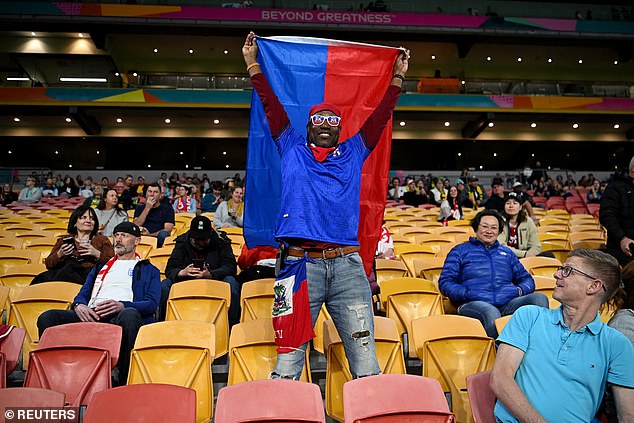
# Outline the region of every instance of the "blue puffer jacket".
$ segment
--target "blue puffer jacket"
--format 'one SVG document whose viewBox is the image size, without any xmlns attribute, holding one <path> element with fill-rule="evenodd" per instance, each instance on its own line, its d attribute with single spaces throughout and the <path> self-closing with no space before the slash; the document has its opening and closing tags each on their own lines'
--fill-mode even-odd
<svg viewBox="0 0 634 423">
<path fill-rule="evenodd" d="M 469 241 L 456 246 L 449 252 L 439 279 L 439 287 L 442 293 L 457 305 L 476 300 L 484 301 L 498 307 L 521 295 L 525 295 L 533 292 L 535 287 L 533 279 L 509 248 L 501 245 L 496 241 L 489 249 L 480 241 L 472 237 Z"/>
<path fill-rule="evenodd" d="M 154 314 L 157 310 L 161 293 L 161 288 L 160 271 L 147 260 L 142 260 L 137 262 L 133 270 L 132 282 L 133 302 L 121 301 L 125 308 L 130 307 L 138 310 L 144 324 L 155 322 Z M 91 297 L 94 284 L 98 273 L 103 266 L 103 263 L 92 268 L 85 282 L 74 300 L 72 307 L 78 304 L 82 304 L 87 305 Z"/>
</svg>

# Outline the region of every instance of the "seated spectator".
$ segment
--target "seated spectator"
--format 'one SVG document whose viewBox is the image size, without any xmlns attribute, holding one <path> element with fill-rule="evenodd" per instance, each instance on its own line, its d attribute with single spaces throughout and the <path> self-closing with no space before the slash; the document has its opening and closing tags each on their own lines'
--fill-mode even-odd
<svg viewBox="0 0 634 423">
<path fill-rule="evenodd" d="M 495 210 L 501 213 L 504 209 L 504 201 L 505 195 L 504 190 L 504 186 L 503 182 L 501 178 L 494 178 L 491 185 L 492 189 L 491 195 L 484 204 L 486 209 L 490 209 Z"/>
<path fill-rule="evenodd" d="M 67 230 L 68 234 L 58 238 L 50 254 L 45 260 L 45 265 L 48 270 L 36 276 L 30 285 L 51 281 L 64 281 L 82 284 L 93 266 L 106 263 L 114 254 L 113 246 L 108 238 L 98 234 L 99 222 L 94 210 L 87 206 L 83 205 L 78 207 L 70 216 Z"/>
<path fill-rule="evenodd" d="M 516 193 L 520 203 L 526 212 L 529 217 L 534 218 L 535 216 L 533 209 L 534 203 L 531 196 L 524 190 L 524 186 L 521 182 L 517 181 L 513 185 L 512 189 L 514 193 Z"/>
<path fill-rule="evenodd" d="M 537 183 L 537 185 L 534 189 L 533 195 L 536 197 L 544 197 L 548 198 L 550 194 L 550 193 L 547 189 L 544 181 L 540 179 Z"/>
<path fill-rule="evenodd" d="M 441 203 L 440 207 L 440 211 L 438 221 L 445 223 L 450 220 L 462 220 L 464 217 L 458 195 L 459 195 L 457 187 L 452 185 L 450 186 L 448 195 L 446 199 Z"/>
<path fill-rule="evenodd" d="M 166 200 L 164 199 L 168 199 L 170 203 L 173 201 L 173 194 L 172 190 L 168 184 L 167 184 L 165 179 L 161 178 L 159 178 L 156 183 L 160 186 L 163 198 L 162 202 Z M 143 189 L 146 190 L 148 188 L 146 187 Z M 145 191 L 144 191 L 143 195 L 145 196 Z"/>
<path fill-rule="evenodd" d="M 235 277 L 241 285 L 246 282 L 253 280 L 267 278 L 275 278 L 275 268 L 278 249 L 270 246 L 259 246 L 249 249 L 245 243 L 242 248 L 241 253 L 238 259 L 237 263 L 242 271 Z"/>
<path fill-rule="evenodd" d="M 595 179 L 593 182 L 592 186 L 590 188 L 587 193 L 587 202 L 590 203 L 600 203 L 600 202 L 602 195 L 601 188 L 601 184 L 599 180 Z"/>
<path fill-rule="evenodd" d="M 453 248 L 447 256 L 439 280 L 439 290 L 457 306 L 458 314 L 478 319 L 482 322 L 488 336 L 495 338 L 497 334 L 494 321 L 499 317 L 511 314 L 520 307 L 531 304 L 548 307 L 548 299 L 544 294 L 533 293 L 535 286 L 532 278 L 512 251 L 497 241 L 500 229 L 504 223 L 502 218 L 497 211 L 487 209 L 478 213 L 472 221 L 472 226 L 477 236 Z"/>
<path fill-rule="evenodd" d="M 93 184 L 92 177 L 88 176 L 83 182 L 83 184 L 80 189 L 79 191 L 79 195 L 85 198 L 89 198 L 93 196 L 94 194 L 93 189 L 94 191 L 94 186 Z"/>
<path fill-rule="evenodd" d="M 45 182 L 44 187 L 43 185 L 41 189 L 42 191 L 42 197 L 58 197 L 58 190 L 52 177 L 48 177 Z"/>
<path fill-rule="evenodd" d="M 0 205 L 5 206 L 9 204 L 18 200 L 18 194 L 13 191 L 13 188 L 11 184 L 7 183 L 4 183 L 2 189 L 0 193 Z"/>
<path fill-rule="evenodd" d="M 511 249 L 518 258 L 529 257 L 538 255 L 541 251 L 541 245 L 538 236 L 537 228 L 533 220 L 528 218 L 527 214 L 523 206 L 520 202 L 519 196 L 514 192 L 507 194 L 504 200 L 504 210 L 501 214 L 505 221 L 497 241 Z"/>
<path fill-rule="evenodd" d="M 460 178 L 459 177 L 456 181 L 456 187 L 458 191 L 458 200 L 461 206 L 468 207 L 472 207 L 473 205 L 469 199 L 469 194 L 466 188 L 465 187 L 464 181 Z"/>
<path fill-rule="evenodd" d="M 218 205 L 224 201 L 224 199 L 222 196 L 222 183 L 219 181 L 215 181 L 211 183 L 210 192 L 206 192 L 201 202 L 201 210 L 203 213 L 210 212 L 216 212 Z"/>
<path fill-rule="evenodd" d="M 27 176 L 25 183 L 25 187 L 20 192 L 17 201 L 21 203 L 28 204 L 35 203 L 40 201 L 42 197 L 42 192 L 40 188 L 36 186 L 36 179 L 31 176 Z"/>
<path fill-rule="evenodd" d="M 79 195 L 79 188 L 75 181 L 72 177 L 67 175 L 64 179 L 63 184 L 59 191 L 60 197 L 67 197 L 65 198 L 75 197 Z"/>
<path fill-rule="evenodd" d="M 147 260 L 141 260 L 136 250 L 141 235 L 139 227 L 130 222 L 123 222 L 114 229 L 115 257 L 94 267 L 87 276 L 80 291 L 75 298 L 70 310 L 50 310 L 40 315 L 37 322 L 40 338 L 48 327 L 77 322 L 101 322 L 122 326 L 122 336 L 118 364 L 117 362 L 118 376 L 115 380 L 115 385 L 126 385 L 131 352 L 140 327 L 144 324 L 153 323 L 160 296 L 160 271 Z"/>
<path fill-rule="evenodd" d="M 160 186 L 156 183 L 150 183 L 146 190 L 146 203 L 137 205 L 134 212 L 134 223 L 140 227 L 143 235 L 157 237 L 157 248 L 162 247 L 165 239 L 170 235 L 175 223 L 174 212 L 171 206 L 160 201 L 161 197 L 161 191 Z"/>
<path fill-rule="evenodd" d="M 95 210 L 97 208 L 102 199 L 104 194 L 102 185 L 98 184 L 95 184 L 94 187 L 93 195 L 90 197 L 86 198 L 83 204 L 91 207 Z M 115 195 L 117 194 L 115 189 Z M 117 196 L 117 200 L 118 202 L 118 198 Z"/>
<path fill-rule="evenodd" d="M 499 346 L 491 378 L 491 387 L 498 400 L 494 411 L 497 422 L 592 422 L 599 407 L 607 382 L 611 384 L 619 422 L 634 422 L 634 349 L 631 343 L 623 334 L 601 322 L 599 312 L 601 305 L 614 296 L 619 287 L 621 276 L 618 262 L 613 257 L 597 250 L 574 250 L 555 274 L 556 285 L 552 296 L 561 303 L 561 307 L 553 310 L 539 307 L 521 307 L 510 319 L 497 341 Z"/>
<path fill-rule="evenodd" d="M 145 192 L 147 188 L 144 177 L 140 175 L 137 179 L 137 183 L 135 187 L 134 188 L 134 196 L 138 198 L 139 197 L 143 197 L 145 196 Z"/>
<path fill-rule="evenodd" d="M 192 213 L 196 213 L 197 205 L 196 200 L 190 196 L 188 188 L 183 185 L 179 185 L 176 190 L 176 196 L 174 199 L 173 208 L 175 213 L 183 213 L 187 212 Z"/>
<path fill-rule="evenodd" d="M 447 191 L 445 189 L 443 179 L 439 178 L 435 182 L 433 187 L 430 193 L 430 198 L 431 202 L 438 206 L 440 206 L 442 202 L 446 199 L 447 195 Z"/>
<path fill-rule="evenodd" d="M 398 202 L 405 193 L 406 191 L 406 187 L 400 185 L 400 179 L 397 177 L 393 177 L 391 183 L 391 187 L 388 191 L 388 200 L 392 200 Z"/>
<path fill-rule="evenodd" d="M 478 183 L 479 179 L 475 176 L 470 176 L 468 182 L 468 186 L 467 188 L 469 196 L 469 200 L 471 201 L 472 205 L 471 207 L 475 208 L 480 206 L 486 201 L 487 197 L 486 190 Z"/>
<path fill-rule="evenodd" d="M 122 209 L 127 210 L 132 209 L 133 205 L 132 206 L 133 201 L 132 197 L 129 191 L 125 187 L 125 182 L 118 180 L 115 184 L 115 189 L 117 193 L 119 200 L 119 204 Z"/>
<path fill-rule="evenodd" d="M 103 235 L 109 237 L 113 235 L 113 230 L 120 223 L 128 221 L 128 215 L 118 204 L 118 199 L 116 190 L 112 188 L 108 188 L 105 193 L 105 195 L 101 199 L 95 211 L 96 214 L 100 223 L 98 232 Z"/>
<path fill-rule="evenodd" d="M 174 248 L 167 263 L 165 271 L 166 279 L 162 281 L 160 315 L 161 320 L 165 319 L 166 306 L 171 286 L 175 283 L 187 280 L 198 279 L 212 279 L 227 282 L 231 287 L 231 303 L 229 309 L 229 321 L 231 325 L 238 323 L 240 316 L 240 286 L 235 278 L 237 271 L 236 262 L 230 240 L 214 231 L 210 220 L 204 216 L 197 216 L 191 220 L 190 230 L 177 238 Z"/>
<path fill-rule="evenodd" d="M 377 244 L 377 248 L 375 254 L 375 258 L 388 259 L 396 259 L 395 255 L 393 241 L 392 237 L 387 227 L 383 223 L 381 230 L 381 234 L 379 240 Z"/>
<path fill-rule="evenodd" d="M 243 227 L 243 221 L 244 203 L 242 198 L 243 188 L 239 186 L 233 188 L 231 196 L 228 201 L 222 203 L 218 206 L 214 215 L 214 224 L 217 229 L 232 227 Z"/>
<path fill-rule="evenodd" d="M 403 194 L 402 199 L 404 204 L 414 206 L 412 207 L 417 207 L 422 204 L 428 204 L 429 198 L 423 188 L 422 192 L 417 186 L 415 180 L 412 179 L 408 181 L 407 187 L 407 191 Z"/>
</svg>

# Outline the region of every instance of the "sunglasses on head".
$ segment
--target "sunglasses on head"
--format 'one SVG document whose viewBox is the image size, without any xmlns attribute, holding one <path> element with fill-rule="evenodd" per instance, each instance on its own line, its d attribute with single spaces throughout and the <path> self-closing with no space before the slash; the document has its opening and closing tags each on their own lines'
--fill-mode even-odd
<svg viewBox="0 0 634 423">
<path fill-rule="evenodd" d="M 313 125 L 317 126 L 321 126 L 324 122 L 325 121 L 327 122 L 329 126 L 336 127 L 340 125 L 341 118 L 338 116 L 332 115 L 334 116 L 326 116 L 318 114 L 313 114 L 310 118 Z"/>
</svg>

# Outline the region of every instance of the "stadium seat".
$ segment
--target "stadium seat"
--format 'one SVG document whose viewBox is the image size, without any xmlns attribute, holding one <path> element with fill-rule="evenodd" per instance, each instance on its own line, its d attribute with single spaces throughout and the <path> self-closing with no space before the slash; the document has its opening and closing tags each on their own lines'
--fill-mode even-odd
<svg viewBox="0 0 634 423">
<path fill-rule="evenodd" d="M 474 423 L 497 423 L 494 414 L 494 409 L 496 401 L 496 397 L 490 387 L 491 370 L 483 371 L 466 377 L 466 383 L 467 391 L 469 396 L 471 409 Z"/>
<path fill-rule="evenodd" d="M 0 389 L 0 409 L 4 411 L 7 407 L 31 408 L 35 407 L 56 408 L 64 407 L 65 403 L 65 393 L 47 389 L 23 387 L 8 388 Z M 2 416 L 2 421 L 4 422 L 5 417 L 3 411 Z"/>
<path fill-rule="evenodd" d="M 6 378 L 14 371 L 17 366 L 22 348 L 23 343 L 26 333 L 25 329 L 17 327 L 14 327 L 2 342 L 0 345 L 0 355 L 4 372 L 0 376 L 0 388 L 6 387 Z"/>
<path fill-rule="evenodd" d="M 399 257 L 405 264 L 408 270 L 410 276 L 415 276 L 415 271 L 413 263 L 413 259 L 420 258 L 427 256 L 436 256 L 436 252 L 432 248 L 419 245 L 409 245 L 405 246 L 401 246 L 395 247 L 395 252 Z"/>
<path fill-rule="evenodd" d="M 242 285 L 241 292 L 241 313 L 240 322 L 262 318 L 271 318 L 274 298 L 275 295 L 273 289 L 275 279 L 271 278 L 265 278 L 246 282 Z"/>
<path fill-rule="evenodd" d="M 403 261 L 397 260 L 380 259 L 376 259 L 375 262 L 376 276 L 377 284 L 381 285 L 382 281 L 393 278 L 407 276 L 408 272 L 407 267 Z"/>
<path fill-rule="evenodd" d="M 455 422 L 455 417 L 450 411 L 442 388 L 437 380 L 420 376 L 405 374 L 382 374 L 357 379 L 346 382 L 343 387 L 344 417 L 345 423 L 362 423 L 367 422 L 394 423 L 413 422 L 446 423 Z"/>
<path fill-rule="evenodd" d="M 196 422 L 196 392 L 192 389 L 180 386 L 165 384 L 150 383 L 124 386 L 95 393 L 88 405 L 83 418 L 83 423 L 100 423 L 123 422 L 147 423 L 162 422 L 175 422 L 192 423 Z"/>
<path fill-rule="evenodd" d="M 215 327 L 215 358 L 219 357 L 227 353 L 229 336 L 228 310 L 231 299 L 230 285 L 225 282 L 207 279 L 195 279 L 173 284 L 169 294 L 166 309 L 165 321 L 180 320 L 189 320 L 213 323 Z"/>
<path fill-rule="evenodd" d="M 130 371 L 128 377 L 128 384 L 151 383 L 164 383 L 187 387 L 196 390 L 196 422 L 208 422 L 213 416 L 213 394 L 212 363 L 214 358 L 215 330 L 213 323 L 180 320 L 155 323 L 142 326 L 138 334 L 131 356 Z"/>
<path fill-rule="evenodd" d="M 325 423 L 324 410 L 319 386 L 315 384 L 290 380 L 258 380 L 224 387 L 219 391 L 215 418 L 214 423 L 238 423 L 251 422 L 284 423 L 300 422 L 305 423 Z"/>
</svg>

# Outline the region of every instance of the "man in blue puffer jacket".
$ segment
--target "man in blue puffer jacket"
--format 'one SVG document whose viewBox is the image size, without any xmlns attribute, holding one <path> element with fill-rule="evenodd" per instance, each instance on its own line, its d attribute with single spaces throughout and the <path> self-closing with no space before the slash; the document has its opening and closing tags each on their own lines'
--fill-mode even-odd
<svg viewBox="0 0 634 423">
<path fill-rule="evenodd" d="M 503 223 L 502 218 L 496 210 L 484 210 L 477 214 L 471 224 L 477 236 L 455 247 L 449 252 L 439 279 L 439 287 L 442 293 L 458 306 L 458 314 L 478 319 L 482 322 L 488 336 L 494 338 L 498 335 L 495 326 L 495 319 L 512 313 L 521 306 L 531 304 L 548 308 L 548 300 L 545 295 L 533 292 L 535 287 L 533 279 L 510 249 L 498 243 L 497 238 Z"/>
</svg>

